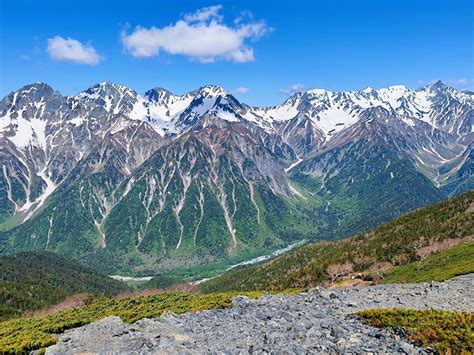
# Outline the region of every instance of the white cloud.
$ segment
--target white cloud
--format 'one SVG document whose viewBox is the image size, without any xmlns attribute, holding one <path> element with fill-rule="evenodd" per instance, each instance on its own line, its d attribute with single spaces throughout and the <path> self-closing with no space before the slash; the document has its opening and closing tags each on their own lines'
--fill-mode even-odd
<svg viewBox="0 0 474 355">
<path fill-rule="evenodd" d="M 294 84 L 288 86 L 288 87 L 280 89 L 279 92 L 285 94 L 293 94 L 297 92 L 303 91 L 305 88 L 306 87 L 302 84 L 300 83 L 296 83 Z"/>
<path fill-rule="evenodd" d="M 447 81 L 448 84 L 461 90 L 474 90 L 474 78 L 472 77 L 463 77 L 461 78 L 456 78 L 448 80 Z"/>
<path fill-rule="evenodd" d="M 99 63 L 101 59 L 95 48 L 90 45 L 85 45 L 75 39 L 69 38 L 66 39 L 60 36 L 56 36 L 48 39 L 47 51 L 50 57 L 55 60 L 71 62 L 79 64 L 83 64 L 94 65 Z"/>
<path fill-rule="evenodd" d="M 260 39 L 264 34 L 269 33 L 272 29 L 268 27 L 264 21 L 258 21 L 240 22 L 233 27 L 226 25 L 223 21 L 223 16 L 220 15 L 221 5 L 217 5 L 200 9 L 193 13 L 184 15 L 184 18 L 175 23 L 162 28 L 153 27 L 149 28 L 138 27 L 131 33 L 122 32 L 121 36 L 124 47 L 135 57 L 150 57 L 159 55 L 161 51 L 174 55 L 183 55 L 203 63 L 211 63 L 217 60 L 226 60 L 238 63 L 254 61 L 254 50 L 245 42 L 249 40 L 254 41 Z"/>
<path fill-rule="evenodd" d="M 240 15 L 234 19 L 234 23 L 237 24 L 238 24 L 247 20 L 253 21 L 253 15 L 251 11 L 245 10 L 243 11 L 241 11 Z"/>
<path fill-rule="evenodd" d="M 418 84 L 423 85 L 431 85 L 436 83 L 439 79 L 432 79 L 430 80 L 418 80 Z"/>
<path fill-rule="evenodd" d="M 204 22 L 210 19 L 215 19 L 219 21 L 223 21 L 223 17 L 218 13 L 222 9 L 222 5 L 214 5 L 216 6 L 205 7 L 196 11 L 197 12 L 186 14 L 183 19 L 187 22 Z"/>
<path fill-rule="evenodd" d="M 240 87 L 233 89 L 232 92 L 233 93 L 245 94 L 249 92 L 249 88 L 245 87 Z"/>
<path fill-rule="evenodd" d="M 463 85 L 468 83 L 469 81 L 469 79 L 465 78 L 457 78 L 459 79 L 454 79 L 453 82 L 454 84 L 458 84 Z"/>
</svg>

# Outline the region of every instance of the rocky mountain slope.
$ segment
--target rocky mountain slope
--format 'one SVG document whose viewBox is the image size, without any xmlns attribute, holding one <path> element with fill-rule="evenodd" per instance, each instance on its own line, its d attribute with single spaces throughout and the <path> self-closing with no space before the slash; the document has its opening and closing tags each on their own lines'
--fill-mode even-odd
<svg viewBox="0 0 474 355">
<path fill-rule="evenodd" d="M 454 310 L 470 312 L 474 307 L 474 300 L 471 293 L 474 278 L 472 274 L 441 283 L 433 283 L 398 285 L 382 285 L 362 288 L 334 289 L 313 289 L 306 293 L 290 296 L 286 295 L 268 295 L 256 300 L 245 297 L 236 297 L 233 308 L 224 310 L 211 310 L 181 315 L 169 313 L 159 318 L 143 319 L 133 324 L 123 323 L 119 317 L 110 317 L 77 329 L 67 331 L 59 336 L 59 343 L 46 349 L 46 354 L 80 353 L 87 352 L 151 353 L 162 352 L 168 353 L 237 352 L 249 353 L 278 352 L 300 353 L 304 352 L 329 353 L 399 353 L 403 354 L 428 353 L 428 349 L 424 349 L 409 342 L 406 337 L 386 332 L 363 323 L 350 314 L 366 309 L 401 308 L 426 310 L 430 309 Z M 460 345 L 466 351 L 472 350 L 471 335 L 467 329 Z"/>
<path fill-rule="evenodd" d="M 65 97 L 44 83 L 35 83 L 10 94 L 0 102 L 0 249 L 2 253 L 33 249 L 50 250 L 82 258 L 109 271 L 123 271 L 192 266 L 200 263 L 235 258 L 283 246 L 294 240 L 341 237 L 375 225 L 408 211 L 472 189 L 473 94 L 452 89 L 439 82 L 416 90 L 398 86 L 378 90 L 368 89 L 357 92 L 335 92 L 315 90 L 295 94 L 279 106 L 267 108 L 249 107 L 220 87 L 209 85 L 181 96 L 160 88 L 151 89 L 142 95 L 128 88 L 110 83 L 98 84 L 74 96 Z"/>
</svg>

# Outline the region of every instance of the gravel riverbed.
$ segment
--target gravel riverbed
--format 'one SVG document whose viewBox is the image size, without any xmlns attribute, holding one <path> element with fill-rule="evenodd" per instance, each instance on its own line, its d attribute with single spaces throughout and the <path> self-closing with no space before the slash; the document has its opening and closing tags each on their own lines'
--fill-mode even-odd
<svg viewBox="0 0 474 355">
<path fill-rule="evenodd" d="M 354 318 L 351 314 L 360 310 L 378 308 L 436 309 L 474 311 L 474 273 L 440 283 L 428 283 L 397 285 L 383 285 L 337 289 L 316 288 L 308 292 L 296 295 L 266 295 L 257 300 L 241 297 L 235 298 L 233 308 L 224 310 L 212 310 L 180 315 L 168 313 L 158 318 L 141 320 L 133 324 L 124 323 L 117 317 L 112 317 L 59 334 L 60 342 L 47 349 L 47 354 L 96 353 L 233 353 L 422 353 L 430 351 L 417 347 L 398 336 L 367 325 Z"/>
</svg>

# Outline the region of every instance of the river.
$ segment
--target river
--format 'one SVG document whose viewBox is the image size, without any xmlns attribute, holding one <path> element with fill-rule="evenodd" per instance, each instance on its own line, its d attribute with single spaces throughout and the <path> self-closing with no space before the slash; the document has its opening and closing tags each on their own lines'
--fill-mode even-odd
<svg viewBox="0 0 474 355">
<path fill-rule="evenodd" d="M 272 258 L 286 253 L 297 247 L 302 245 L 306 243 L 306 240 L 303 240 L 277 250 L 267 255 L 264 255 L 245 261 L 230 266 L 224 271 L 229 271 L 237 267 L 249 265 L 259 263 Z M 130 276 L 114 275 L 109 276 L 114 280 L 124 281 L 143 282 L 151 280 L 155 276 L 136 277 Z M 196 285 L 219 276 L 223 274 L 222 273 L 213 277 L 200 279 L 201 280 L 192 281 L 191 284 Z"/>
</svg>

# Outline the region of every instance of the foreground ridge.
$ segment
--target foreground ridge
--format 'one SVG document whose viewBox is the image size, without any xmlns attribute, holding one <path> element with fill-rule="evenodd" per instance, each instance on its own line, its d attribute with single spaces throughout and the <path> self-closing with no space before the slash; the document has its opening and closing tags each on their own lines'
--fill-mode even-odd
<svg viewBox="0 0 474 355">
<path fill-rule="evenodd" d="M 367 352 L 412 353 L 426 353 L 427 351 L 412 344 L 398 335 L 391 334 L 362 323 L 351 314 L 361 310 L 370 309 L 400 308 L 426 310 L 430 309 L 468 311 L 474 310 L 474 300 L 471 293 L 474 283 L 474 273 L 440 283 L 430 283 L 395 285 L 379 285 L 370 287 L 333 289 L 315 288 L 306 293 L 291 296 L 285 295 L 267 295 L 255 300 L 245 297 L 236 297 L 233 309 L 207 311 L 177 315 L 169 313 L 160 318 L 144 319 L 131 325 L 124 323 L 117 317 L 110 317 L 98 322 L 60 334 L 60 343 L 47 349 L 46 353 L 53 354 L 88 352 L 141 353 L 162 352 L 199 353 L 211 351 L 266 352 L 322 352 L 355 353 Z"/>
</svg>

